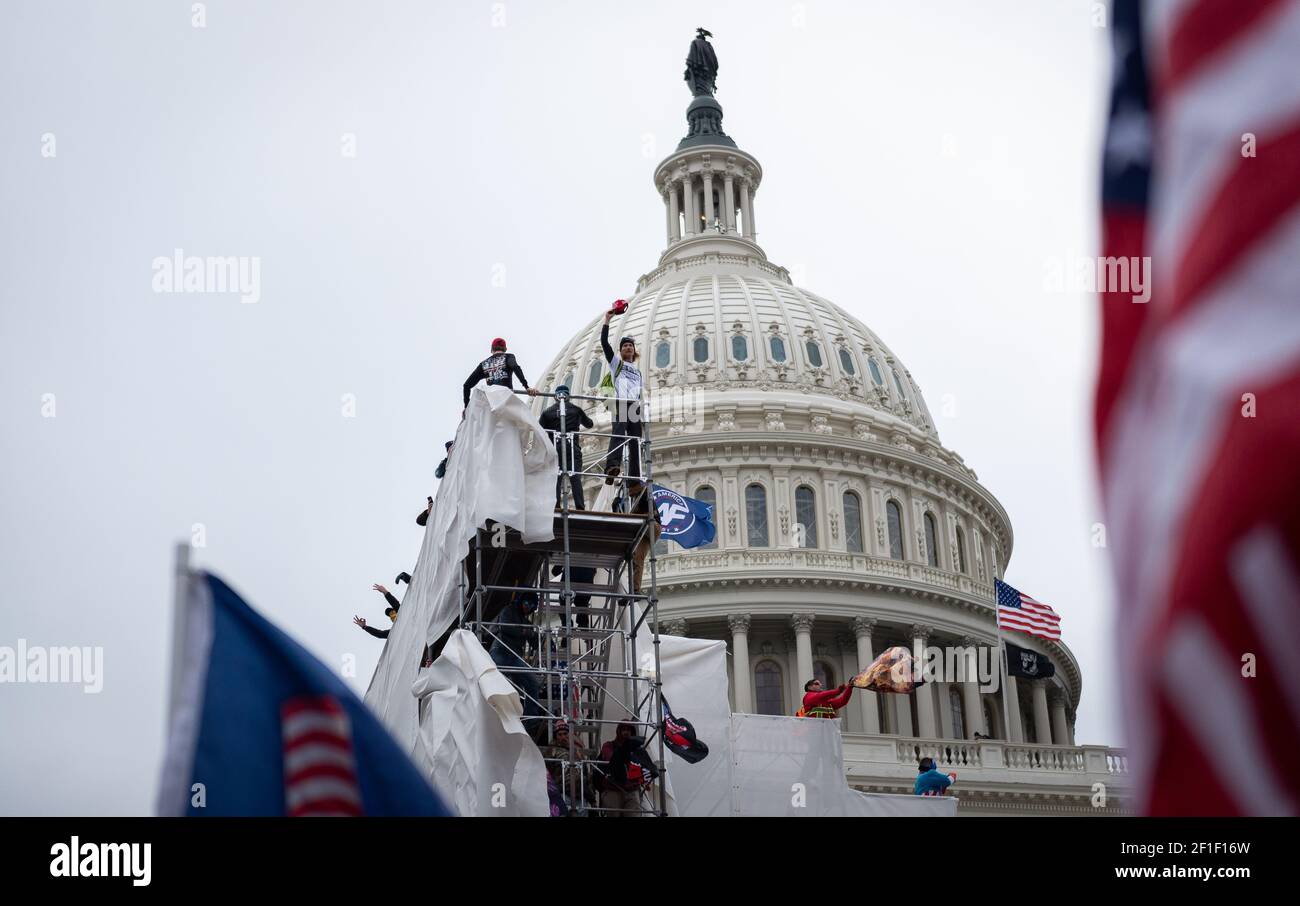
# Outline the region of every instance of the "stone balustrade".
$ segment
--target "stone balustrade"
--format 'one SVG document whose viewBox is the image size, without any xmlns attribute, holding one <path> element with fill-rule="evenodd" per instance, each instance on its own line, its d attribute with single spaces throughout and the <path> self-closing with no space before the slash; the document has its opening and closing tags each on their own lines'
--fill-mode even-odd
<svg viewBox="0 0 1300 906">
<path fill-rule="evenodd" d="M 717 571 L 764 569 L 800 570 L 801 575 L 815 574 L 820 571 L 892 578 L 940 588 L 991 602 L 993 598 L 992 583 L 982 582 L 963 574 L 905 561 L 860 554 L 814 549 L 791 548 L 774 550 L 751 549 L 728 551 L 670 551 L 657 559 L 657 575 L 660 582 L 671 583 L 674 578 L 697 578 L 701 573 Z"/>
<path fill-rule="evenodd" d="M 997 739 L 975 741 L 851 733 L 843 733 L 843 749 L 850 784 L 869 789 L 910 789 L 921 757 L 937 758 L 941 770 L 958 774 L 957 791 L 999 790 L 1012 783 L 1016 789 L 1052 796 L 1092 797 L 1100 782 L 1114 798 L 1124 798 L 1127 791 L 1127 757 L 1122 750 L 1100 746 L 1065 746 L 1010 743 Z"/>
</svg>

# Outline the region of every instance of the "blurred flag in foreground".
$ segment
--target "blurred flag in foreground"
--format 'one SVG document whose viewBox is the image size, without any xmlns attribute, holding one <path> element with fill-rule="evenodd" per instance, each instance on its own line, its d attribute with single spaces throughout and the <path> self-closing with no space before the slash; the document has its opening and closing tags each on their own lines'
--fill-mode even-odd
<svg viewBox="0 0 1300 906">
<path fill-rule="evenodd" d="M 256 612 L 218 578 L 199 571 L 188 575 L 183 627 L 177 638 L 175 699 L 158 805 L 160 815 L 265 816 L 442 816 L 450 813 L 370 710 L 332 671 Z"/>
<path fill-rule="evenodd" d="M 1103 259 L 1114 274 L 1147 261 L 1149 302 L 1123 286 L 1102 286 L 1102 340 L 1095 413 L 1101 483 L 1118 606 L 1118 657 L 1133 791 L 1149 815 L 1296 815 L 1300 796 L 1300 773 L 1293 768 L 1300 741 L 1300 673 L 1292 666 L 1300 635 L 1300 280 L 1300 2 L 1281 0 L 1116 0 L 1112 8 L 1114 74 L 1102 174 Z"/>
</svg>

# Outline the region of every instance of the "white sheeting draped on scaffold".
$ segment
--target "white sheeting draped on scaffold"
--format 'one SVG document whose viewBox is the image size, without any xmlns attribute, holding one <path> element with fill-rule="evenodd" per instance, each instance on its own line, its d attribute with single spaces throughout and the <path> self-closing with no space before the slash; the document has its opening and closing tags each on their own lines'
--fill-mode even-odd
<svg viewBox="0 0 1300 906">
<path fill-rule="evenodd" d="M 687 816 L 955 816 L 956 798 L 862 793 L 851 788 L 846 781 L 840 722 L 835 720 L 730 713 L 725 642 L 660 635 L 659 657 L 664 696 L 677 717 L 688 719 L 711 751 L 705 759 L 693 765 L 666 752 L 666 762 L 673 807 L 669 812 Z M 651 650 L 638 642 L 642 671 L 651 665 L 641 652 Z"/>
<path fill-rule="evenodd" d="M 546 817 L 549 813 L 545 762 L 521 723 L 522 705 L 514 686 L 497 668 L 473 634 L 463 629 L 452 633 L 440 657 L 417 678 L 413 691 L 421 702 L 420 731 L 413 759 L 437 790 L 462 817 Z"/>
<path fill-rule="evenodd" d="M 458 617 L 461 601 L 462 564 L 477 529 L 492 520 L 518 530 L 528 543 L 553 539 L 554 493 L 558 462 L 555 450 L 523 399 L 504 387 L 480 386 L 473 390 L 426 527 L 423 544 L 408 588 L 364 699 L 408 753 L 414 753 L 419 723 L 414 689 L 424 646 L 439 639 Z"/>
</svg>

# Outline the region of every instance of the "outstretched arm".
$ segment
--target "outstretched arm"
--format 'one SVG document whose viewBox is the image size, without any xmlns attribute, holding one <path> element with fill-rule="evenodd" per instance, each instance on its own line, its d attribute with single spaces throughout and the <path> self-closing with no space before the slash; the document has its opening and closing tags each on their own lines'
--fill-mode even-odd
<svg viewBox="0 0 1300 906">
<path fill-rule="evenodd" d="M 851 698 L 855 687 L 851 684 L 847 684 L 842 693 L 836 698 L 831 701 L 830 706 L 838 710 L 846 706 Z"/>
<path fill-rule="evenodd" d="M 464 397 L 463 406 L 467 407 L 471 389 L 483 379 L 483 374 L 481 365 L 476 365 L 474 369 L 466 380 L 463 386 L 464 392 Z"/>
<path fill-rule="evenodd" d="M 531 390 L 528 383 L 516 358 L 511 355 L 511 370 L 515 377 L 517 377 L 525 390 Z"/>
<path fill-rule="evenodd" d="M 611 363 L 611 366 L 615 358 L 614 351 L 610 345 L 609 340 L 609 321 L 612 313 L 607 312 L 605 316 L 605 320 L 601 330 L 600 339 L 606 362 Z"/>
</svg>

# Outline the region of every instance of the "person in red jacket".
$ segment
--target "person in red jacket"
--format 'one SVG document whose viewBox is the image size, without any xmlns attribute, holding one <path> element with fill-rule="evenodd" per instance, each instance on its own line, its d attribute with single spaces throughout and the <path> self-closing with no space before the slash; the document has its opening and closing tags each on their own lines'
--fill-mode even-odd
<svg viewBox="0 0 1300 906">
<path fill-rule="evenodd" d="M 835 718 L 838 710 L 844 707 L 850 699 L 855 687 L 850 684 L 844 684 L 830 691 L 824 691 L 820 680 L 814 678 L 805 683 L 805 693 L 802 707 L 798 716 L 822 718 Z"/>
</svg>

